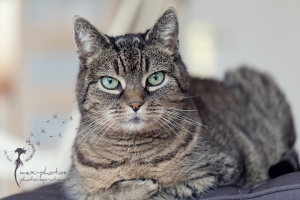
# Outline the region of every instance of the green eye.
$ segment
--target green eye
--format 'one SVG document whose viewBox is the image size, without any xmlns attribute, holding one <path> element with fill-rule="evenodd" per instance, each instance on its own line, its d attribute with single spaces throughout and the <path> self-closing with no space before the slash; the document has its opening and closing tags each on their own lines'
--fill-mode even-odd
<svg viewBox="0 0 300 200">
<path fill-rule="evenodd" d="M 164 81 L 164 73 L 162 72 L 156 72 L 152 74 L 147 78 L 147 80 L 151 87 L 152 86 L 156 86 L 160 84 Z"/>
<path fill-rule="evenodd" d="M 103 77 L 102 76 L 101 81 L 102 85 L 107 89 L 108 89 L 112 90 L 117 88 L 119 85 L 119 81 L 117 79 L 107 76 Z"/>
</svg>

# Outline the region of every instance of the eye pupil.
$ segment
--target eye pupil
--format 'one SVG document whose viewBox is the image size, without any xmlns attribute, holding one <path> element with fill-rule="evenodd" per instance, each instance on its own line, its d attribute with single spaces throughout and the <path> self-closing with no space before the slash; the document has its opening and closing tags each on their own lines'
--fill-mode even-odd
<svg viewBox="0 0 300 200">
<path fill-rule="evenodd" d="M 108 77 L 108 80 L 109 84 L 112 84 L 112 80 L 113 82 L 112 78 Z"/>
<path fill-rule="evenodd" d="M 153 73 L 153 77 L 156 81 L 157 79 L 158 78 L 156 72 L 154 75 Z"/>
</svg>

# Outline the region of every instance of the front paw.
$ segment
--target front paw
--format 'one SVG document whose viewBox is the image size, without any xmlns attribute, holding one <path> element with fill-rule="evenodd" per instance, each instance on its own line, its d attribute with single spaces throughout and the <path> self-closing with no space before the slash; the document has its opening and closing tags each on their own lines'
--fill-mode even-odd
<svg viewBox="0 0 300 200">
<path fill-rule="evenodd" d="M 177 199 L 171 196 L 172 195 L 165 193 L 167 192 L 161 191 L 157 193 L 148 200 L 175 200 Z"/>
<path fill-rule="evenodd" d="M 158 189 L 158 185 L 156 181 L 150 179 L 146 179 L 140 180 L 142 179 L 138 179 L 136 180 L 128 180 L 117 182 L 115 187 L 116 191 L 114 193 L 113 198 L 117 200 L 146 200 L 153 196 L 153 195 L 157 193 Z"/>
</svg>

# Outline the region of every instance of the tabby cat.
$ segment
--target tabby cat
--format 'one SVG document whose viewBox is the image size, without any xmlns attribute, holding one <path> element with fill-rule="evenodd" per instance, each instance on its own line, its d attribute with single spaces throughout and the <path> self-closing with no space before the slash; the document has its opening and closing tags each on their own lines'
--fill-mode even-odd
<svg viewBox="0 0 300 200">
<path fill-rule="evenodd" d="M 194 197 L 219 186 L 233 185 L 247 187 L 254 187 L 273 177 L 285 173 L 276 167 L 285 161 L 291 172 L 298 169 L 297 155 L 293 149 L 295 134 L 290 108 L 284 96 L 271 78 L 267 75 L 245 67 L 227 73 L 223 81 L 191 78 L 180 56 L 178 38 L 178 21 L 174 9 L 170 8 L 163 13 L 152 28 L 141 34 L 128 34 L 116 37 L 110 37 L 100 32 L 85 19 L 76 16 L 74 22 L 74 34 L 80 65 L 76 91 L 81 116 L 81 124 L 73 146 L 72 164 L 65 188 L 67 198 L 72 199 L 183 199 Z"/>
</svg>

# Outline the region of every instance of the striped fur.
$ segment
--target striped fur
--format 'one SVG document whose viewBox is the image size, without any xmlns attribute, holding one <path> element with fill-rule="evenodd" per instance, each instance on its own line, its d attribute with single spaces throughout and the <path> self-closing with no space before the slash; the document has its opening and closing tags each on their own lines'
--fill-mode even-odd
<svg viewBox="0 0 300 200">
<path fill-rule="evenodd" d="M 269 179 L 269 168 L 285 159 L 292 163 L 295 170 L 299 167 L 296 154 L 293 150 L 295 135 L 290 109 L 283 95 L 271 78 L 266 75 L 247 68 L 243 68 L 228 73 L 223 81 L 191 79 L 179 54 L 178 39 L 178 23 L 174 9 L 167 9 L 151 29 L 142 34 L 131 34 L 115 37 L 109 37 L 99 31 L 83 18 L 76 17 L 74 35 L 80 62 L 80 70 L 76 89 L 79 108 L 82 115 L 80 127 L 73 148 L 73 162 L 69 175 L 69 180 L 65 184 L 66 194 L 69 199 L 177 199 L 195 196 L 219 186 L 232 185 L 254 187 Z M 103 75 L 113 77 L 120 81 L 121 87 L 112 91 L 103 88 L 99 81 Z M 147 85 L 147 77 L 158 71 L 165 72 L 165 80 L 161 85 L 153 87 Z M 127 104 L 131 102 L 143 102 L 137 113 Z"/>
</svg>

